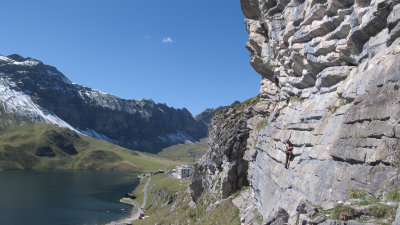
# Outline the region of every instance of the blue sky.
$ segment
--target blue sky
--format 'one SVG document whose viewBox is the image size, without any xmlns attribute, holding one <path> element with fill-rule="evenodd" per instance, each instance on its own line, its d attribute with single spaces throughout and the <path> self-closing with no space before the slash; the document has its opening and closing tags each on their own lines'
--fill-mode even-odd
<svg viewBox="0 0 400 225">
<path fill-rule="evenodd" d="M 16 53 L 26 57 L 35 58 L 56 67 L 73 82 L 119 96 L 128 99 L 152 99 L 156 102 L 163 103 L 176 108 L 186 108 L 195 115 L 207 108 L 230 104 L 236 100 L 242 101 L 257 95 L 259 90 L 260 77 L 249 64 L 249 54 L 245 47 L 248 35 L 245 29 L 244 16 L 241 11 L 239 0 L 123 0 L 39 0 L 35 1 L 25 0 L 2 0 L 0 11 L 1 24 L 0 39 L 0 54 L 5 55 Z"/>
</svg>

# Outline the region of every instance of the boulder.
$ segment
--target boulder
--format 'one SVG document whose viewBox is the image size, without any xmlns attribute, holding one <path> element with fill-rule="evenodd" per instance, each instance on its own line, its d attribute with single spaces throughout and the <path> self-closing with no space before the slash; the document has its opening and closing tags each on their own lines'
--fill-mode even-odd
<svg viewBox="0 0 400 225">
<path fill-rule="evenodd" d="M 267 220 L 264 224 L 267 225 L 282 225 L 287 223 L 289 218 L 289 215 L 285 209 L 281 208 L 279 208 L 273 215 L 273 216 L 268 219 Z"/>
</svg>

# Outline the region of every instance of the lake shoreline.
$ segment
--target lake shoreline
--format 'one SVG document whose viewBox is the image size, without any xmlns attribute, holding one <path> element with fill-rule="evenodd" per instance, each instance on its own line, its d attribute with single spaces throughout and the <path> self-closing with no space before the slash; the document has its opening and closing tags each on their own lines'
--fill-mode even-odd
<svg viewBox="0 0 400 225">
<path fill-rule="evenodd" d="M 119 201 L 123 194 L 129 192 L 138 185 L 136 176 L 142 173 L 136 172 L 125 172 L 121 173 L 117 171 L 88 171 L 66 170 L 57 171 L 41 170 L 13 170 L 11 171 L 0 171 L 0 178 L 2 182 L 0 189 L 0 211 L 5 215 L 0 218 L 0 224 L 16 225 L 21 224 L 39 224 L 48 225 L 59 224 L 61 220 L 65 224 L 76 225 L 83 224 L 104 224 L 127 217 L 133 208 Z M 17 216 L 22 214 L 27 216 Z"/>
<path fill-rule="evenodd" d="M 147 189 L 151 179 L 151 174 L 148 174 L 143 177 L 144 176 L 138 176 L 139 181 L 140 179 L 140 184 L 136 186 L 132 192 L 136 191 L 145 177 L 149 177 L 143 189 L 143 201 L 141 206 L 139 208 L 139 205 L 135 200 L 127 198 L 121 198 L 120 201 L 121 202 L 125 204 L 131 205 L 132 207 L 131 215 L 128 217 L 121 219 L 120 220 L 111 222 L 105 225 L 123 225 L 128 224 L 133 221 L 139 219 L 141 213 L 143 213 L 143 208 L 145 207 L 147 200 Z M 137 208 L 136 213 L 135 211 L 135 207 Z"/>
</svg>

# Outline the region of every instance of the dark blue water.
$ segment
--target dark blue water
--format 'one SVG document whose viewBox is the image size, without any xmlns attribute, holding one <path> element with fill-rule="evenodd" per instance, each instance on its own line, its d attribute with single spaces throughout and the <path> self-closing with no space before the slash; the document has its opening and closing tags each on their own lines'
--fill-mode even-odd
<svg viewBox="0 0 400 225">
<path fill-rule="evenodd" d="M 24 171 L 5 171 L 0 173 L 0 225 L 23 225 L 27 224 L 38 225 L 84 225 L 105 224 L 112 221 L 120 219 L 129 215 L 132 208 L 124 204 L 119 203 L 119 199 L 127 192 L 132 191 L 137 184 L 136 179 L 138 173 L 104 172 L 69 172 L 46 172 Z"/>
</svg>

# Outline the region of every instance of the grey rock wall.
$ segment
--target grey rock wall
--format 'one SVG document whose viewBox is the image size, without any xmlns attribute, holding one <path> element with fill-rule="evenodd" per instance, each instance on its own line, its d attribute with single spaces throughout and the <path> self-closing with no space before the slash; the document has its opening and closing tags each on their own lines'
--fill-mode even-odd
<svg viewBox="0 0 400 225">
<path fill-rule="evenodd" d="M 397 185 L 399 158 L 397 154 L 400 142 L 396 132 L 400 119 L 399 91 L 400 75 L 399 34 L 393 29 L 398 25 L 399 1 L 341 1 L 276 1 L 260 1 L 256 4 L 251 1 L 242 1 L 243 10 L 247 18 L 246 23 L 250 38 L 246 46 L 250 51 L 251 64 L 262 75 L 263 79 L 272 81 L 278 86 L 280 101 L 277 108 L 279 115 L 270 119 L 271 123 L 258 133 L 257 153 L 255 160 L 249 163 L 249 172 L 250 182 L 259 204 L 259 210 L 264 215 L 271 215 L 281 207 L 287 210 L 293 218 L 297 206 L 303 198 L 326 207 L 346 198 L 349 194 L 349 187 L 363 190 L 371 194 L 378 195 L 384 183 L 387 189 Z M 284 144 L 289 139 L 295 146 L 295 157 L 287 170 L 282 166 L 285 159 Z"/>
<path fill-rule="evenodd" d="M 262 100 L 256 107 L 263 109 L 261 114 L 253 111 L 246 122 L 249 135 L 247 140 L 239 140 L 231 145 L 246 144 L 246 149 L 242 158 L 247 164 L 247 170 L 241 172 L 247 174 L 251 195 L 265 223 L 272 220 L 276 214 L 284 210 L 289 214 L 289 224 L 294 224 L 296 220 L 296 209 L 303 200 L 328 209 L 349 197 L 349 187 L 377 196 L 384 192 L 399 186 L 400 132 L 400 35 L 399 28 L 400 0 L 379 0 L 375 1 L 351 0 L 342 1 L 336 0 L 241 0 L 242 10 L 246 17 L 245 24 L 250 37 L 246 45 L 250 52 L 250 63 L 262 77 L 260 95 Z M 209 168 L 208 162 L 219 161 L 223 164 L 235 162 L 226 146 L 214 143 L 223 143 L 221 134 L 220 140 L 210 139 L 211 150 L 207 155 L 217 155 L 222 150 L 226 156 L 211 160 L 205 157 L 199 167 Z M 294 144 L 294 158 L 288 169 L 284 168 L 285 155 L 284 150 L 287 139 Z M 203 178 L 212 177 L 222 172 L 204 169 Z M 257 129 L 256 124 L 263 120 L 268 120 L 267 126 Z M 245 211 L 240 215 L 247 215 Z"/>
<path fill-rule="evenodd" d="M 295 210 L 302 198 L 326 207 L 348 197 L 350 186 L 378 196 L 380 190 L 398 185 L 398 173 L 400 141 L 396 132 L 400 119 L 399 91 L 400 75 L 399 35 L 395 28 L 399 21 L 399 1 L 343 1 L 329 0 L 325 1 L 250 1 L 242 1 L 242 8 L 247 18 L 246 23 L 249 34 L 249 41 L 246 46 L 251 51 L 250 61 L 253 67 L 262 75 L 263 79 L 273 81 L 278 87 L 280 100 L 275 110 L 279 111 L 278 115 L 270 119 L 271 123 L 258 133 L 257 152 L 254 160 L 249 163 L 250 184 L 258 201 L 260 213 L 267 217 L 277 211 L 280 207 L 286 209 L 293 218 Z M 294 159 L 287 170 L 282 166 L 285 159 L 284 144 L 289 139 L 294 145 Z"/>
</svg>

